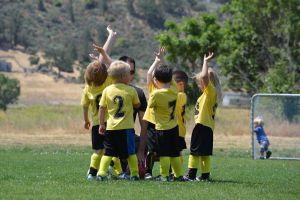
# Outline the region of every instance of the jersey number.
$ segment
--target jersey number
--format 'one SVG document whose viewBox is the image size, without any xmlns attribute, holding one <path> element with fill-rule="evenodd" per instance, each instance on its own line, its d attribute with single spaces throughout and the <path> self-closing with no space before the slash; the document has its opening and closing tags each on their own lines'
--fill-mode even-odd
<svg viewBox="0 0 300 200">
<path fill-rule="evenodd" d="M 182 108 L 182 112 L 181 113 L 183 124 L 185 123 L 184 117 L 185 113 L 185 105 L 183 105 Z"/>
<path fill-rule="evenodd" d="M 96 105 L 97 110 L 99 110 L 99 104 L 102 94 L 98 94 L 100 95 L 97 95 L 95 99 Z"/>
<path fill-rule="evenodd" d="M 215 113 L 218 106 L 217 102 L 213 107 L 213 113 L 212 117 L 214 120 L 215 116 Z"/>
<path fill-rule="evenodd" d="M 171 107 L 172 108 L 172 112 L 170 114 L 170 120 L 173 120 L 174 119 L 174 115 L 176 104 L 176 100 L 169 102 L 169 109 Z"/>
<path fill-rule="evenodd" d="M 122 97 L 120 96 L 115 96 L 113 100 L 115 104 L 118 104 L 118 108 L 115 114 L 114 113 L 114 118 L 119 118 L 124 117 L 125 113 L 121 111 L 123 107 L 123 102 L 124 102 Z"/>
</svg>

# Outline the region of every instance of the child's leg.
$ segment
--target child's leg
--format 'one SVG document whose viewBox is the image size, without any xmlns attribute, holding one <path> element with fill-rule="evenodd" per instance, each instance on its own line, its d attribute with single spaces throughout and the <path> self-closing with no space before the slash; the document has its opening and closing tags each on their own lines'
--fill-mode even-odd
<svg viewBox="0 0 300 200">
<path fill-rule="evenodd" d="M 115 176 L 118 176 L 122 171 L 121 163 L 119 158 L 115 157 L 113 157 L 112 160 L 114 164 L 113 167 L 114 170 L 113 171 Z"/>
<path fill-rule="evenodd" d="M 202 175 L 200 176 L 204 179 L 208 179 L 210 174 L 210 166 L 211 168 L 210 156 L 200 156 L 201 161 L 200 164 Z"/>
<path fill-rule="evenodd" d="M 89 174 L 93 175 L 91 176 L 96 176 L 97 173 L 99 169 L 101 159 L 103 155 L 104 150 L 96 150 L 91 156 L 90 163 Z"/>
<path fill-rule="evenodd" d="M 160 175 L 163 177 L 168 177 L 169 175 L 169 170 L 171 162 L 171 161 L 170 157 L 169 157 L 164 156 L 160 157 Z"/>
<path fill-rule="evenodd" d="M 131 177 L 135 176 L 139 176 L 138 173 L 138 161 L 136 155 L 137 154 L 132 154 L 134 155 L 129 155 L 128 159 L 128 163 L 130 171 L 130 175 Z"/>
<path fill-rule="evenodd" d="M 174 174 L 175 177 L 177 178 L 181 176 L 182 176 L 182 163 L 180 157 L 171 157 L 171 164 Z"/>
<path fill-rule="evenodd" d="M 97 176 L 100 176 L 105 177 L 107 174 L 108 169 L 111 161 L 112 160 L 112 156 L 108 156 L 104 155 L 101 160 L 100 164 L 100 168 L 97 174 Z"/>
<path fill-rule="evenodd" d="M 192 180 L 194 180 L 196 177 L 197 171 L 197 167 L 198 169 L 200 157 L 198 156 L 190 155 L 189 157 L 188 166 L 189 170 L 188 171 L 188 178 Z"/>
</svg>

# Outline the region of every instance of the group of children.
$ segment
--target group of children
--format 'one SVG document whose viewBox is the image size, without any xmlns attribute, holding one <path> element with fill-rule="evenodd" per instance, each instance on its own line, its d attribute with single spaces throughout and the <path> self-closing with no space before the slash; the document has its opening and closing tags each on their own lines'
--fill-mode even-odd
<svg viewBox="0 0 300 200">
<path fill-rule="evenodd" d="M 115 176 L 132 180 L 139 180 L 142 170 L 145 166 L 145 180 L 154 179 L 152 175 L 152 168 L 155 160 L 159 160 L 160 166 L 160 174 L 155 179 L 161 181 L 168 181 L 172 180 L 185 181 L 197 180 L 202 181 L 210 180 L 210 157 L 213 152 L 213 135 L 215 120 L 214 120 L 218 103 L 221 98 L 221 88 L 218 76 L 212 68 L 208 68 L 208 61 L 213 58 L 213 53 L 204 56 L 202 70 L 195 77 L 198 86 L 202 93 L 196 102 L 194 120 L 195 118 L 195 126 L 192 133 L 187 175 L 184 176 L 182 171 L 183 161 L 181 151 L 186 148 L 185 138 L 186 128 L 186 117 L 185 108 L 187 101 L 187 97 L 184 91 L 188 81 L 188 75 L 182 70 L 173 71 L 171 67 L 164 63 L 165 48 L 161 48 L 155 54 L 155 59 L 147 73 L 147 84 L 149 96 L 148 105 L 142 90 L 130 85 L 135 71 L 135 63 L 133 59 L 125 56 L 114 62 L 108 55 L 116 34 L 108 25 L 109 36 L 103 47 L 94 46 L 99 53 L 99 57 L 88 65 L 85 74 L 86 85 L 83 91 L 81 103 L 83 107 L 84 121 L 84 127 L 92 131 L 92 147 L 94 151 L 91 157 L 90 167 L 88 171 L 88 180 L 94 180 L 102 181 L 108 179 L 108 170 L 111 166 Z M 138 149 L 136 145 L 136 136 L 134 130 L 134 123 L 137 112 L 138 112 L 141 129 Z M 91 107 L 92 127 L 89 118 L 89 107 Z M 197 170 L 200 166 L 202 174 L 197 178 Z M 128 164 L 129 171 L 125 168 Z"/>
</svg>

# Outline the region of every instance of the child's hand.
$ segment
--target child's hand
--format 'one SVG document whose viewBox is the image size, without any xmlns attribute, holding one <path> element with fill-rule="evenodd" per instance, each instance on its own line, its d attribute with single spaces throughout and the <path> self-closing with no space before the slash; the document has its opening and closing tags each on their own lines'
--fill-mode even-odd
<svg viewBox="0 0 300 200">
<path fill-rule="evenodd" d="M 117 35 L 117 32 L 114 32 L 111 27 L 111 25 L 108 25 L 107 28 L 107 30 L 109 34 L 114 36 Z"/>
<path fill-rule="evenodd" d="M 204 57 L 204 61 L 209 61 L 211 59 L 213 59 L 211 58 L 215 55 L 214 54 L 213 52 L 209 52 L 208 56 L 207 57 L 205 53 Z"/>
<path fill-rule="evenodd" d="M 90 52 L 89 57 L 93 60 L 98 60 L 98 57 L 91 53 Z"/>
<path fill-rule="evenodd" d="M 100 135 L 104 135 L 105 133 L 106 127 L 103 123 L 103 125 L 99 125 L 99 130 L 98 131 Z"/>
<path fill-rule="evenodd" d="M 101 47 L 95 44 L 93 44 L 94 50 L 101 54 L 104 54 L 105 52 L 105 50 Z"/>
<path fill-rule="evenodd" d="M 84 124 L 84 128 L 88 130 L 89 130 L 90 126 L 90 122 L 88 121 L 87 120 Z"/>
<path fill-rule="evenodd" d="M 154 52 L 156 57 L 155 60 L 155 61 L 162 62 L 163 62 L 164 58 L 165 51 L 165 47 L 160 47 L 158 52 Z"/>
</svg>

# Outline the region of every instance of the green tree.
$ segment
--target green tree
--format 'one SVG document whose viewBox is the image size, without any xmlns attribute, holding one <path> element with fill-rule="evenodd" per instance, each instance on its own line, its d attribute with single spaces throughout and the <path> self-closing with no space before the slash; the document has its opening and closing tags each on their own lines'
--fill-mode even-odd
<svg viewBox="0 0 300 200">
<path fill-rule="evenodd" d="M 6 111 L 8 103 L 9 104 L 11 104 L 16 102 L 17 101 L 20 94 L 20 82 L 16 79 L 12 79 L 8 78 L 2 74 L 0 74 L 0 109 Z"/>
<path fill-rule="evenodd" d="M 187 17 L 183 18 L 182 22 L 178 23 L 168 20 L 164 23 L 167 30 L 160 33 L 157 37 L 159 41 L 161 46 L 165 46 L 167 51 L 166 59 L 172 63 L 176 63 L 179 67 L 188 70 L 188 72 L 195 72 L 196 68 L 201 64 L 202 60 L 204 54 L 210 51 L 216 52 L 220 41 L 219 27 L 216 16 L 208 14 L 204 14 L 197 17 Z"/>
<path fill-rule="evenodd" d="M 258 92 L 289 93 L 296 93 L 300 91 L 299 83 L 300 75 L 300 59 L 299 55 L 300 51 L 300 11 L 299 13 L 300 2 L 296 0 L 272 0 L 268 1 L 254 0 L 250 3 L 245 0 L 233 0 L 232 3 L 227 5 L 223 9 L 226 20 L 222 28 L 223 40 L 220 46 L 220 55 L 218 58 L 218 62 L 221 68 L 222 73 L 228 77 L 228 87 L 234 90 L 244 90 L 251 94 Z"/>
</svg>

